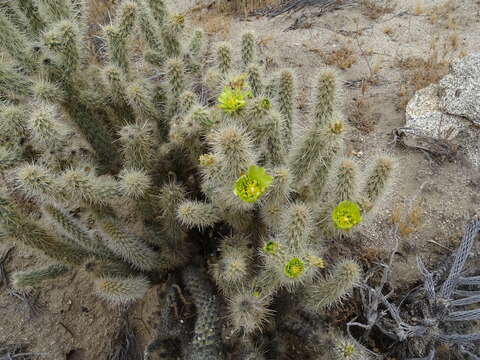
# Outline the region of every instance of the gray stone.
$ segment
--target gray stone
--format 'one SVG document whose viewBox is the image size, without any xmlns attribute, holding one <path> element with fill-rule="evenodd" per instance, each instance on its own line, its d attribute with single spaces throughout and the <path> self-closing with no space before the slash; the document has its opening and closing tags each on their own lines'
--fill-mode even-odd
<svg viewBox="0 0 480 360">
<path fill-rule="evenodd" d="M 450 66 L 450 73 L 443 78 L 439 83 L 439 87 L 440 105 L 442 110 L 447 113 L 465 117 L 480 126 L 480 53 L 474 53 L 452 62 Z"/>
<path fill-rule="evenodd" d="M 423 89 L 419 90 L 409 102 L 406 108 L 406 119 L 405 128 L 401 129 L 404 137 L 404 142 L 406 145 L 429 150 L 429 146 L 435 143 L 427 140 L 430 139 L 444 144 L 447 143 L 458 144 L 473 166 L 480 167 L 480 130 L 464 117 L 445 113 L 441 108 L 441 100 L 439 96 L 440 88 L 438 84 L 433 84 Z"/>
<path fill-rule="evenodd" d="M 419 134 L 436 139 L 445 139 L 450 140 L 454 138 L 458 133 L 466 128 L 466 122 L 462 117 L 454 115 L 446 114 L 440 109 L 440 100 L 438 96 L 438 92 L 439 88 L 437 84 L 431 84 L 431 85 L 416 92 L 414 96 L 409 102 L 406 108 L 406 122 L 405 127 L 415 129 Z"/>
</svg>

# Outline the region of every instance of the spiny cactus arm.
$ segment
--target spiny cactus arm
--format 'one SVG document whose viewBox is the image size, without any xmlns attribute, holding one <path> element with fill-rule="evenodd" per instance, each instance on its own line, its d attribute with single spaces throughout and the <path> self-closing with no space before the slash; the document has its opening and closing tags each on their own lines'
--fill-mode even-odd
<svg viewBox="0 0 480 360">
<path fill-rule="evenodd" d="M 295 183 L 297 183 L 314 169 L 313 165 L 321 156 L 323 149 L 323 144 L 319 135 L 319 132 L 313 128 L 309 128 L 304 130 L 296 142 L 294 142 L 290 152 L 289 167 L 290 170 Z"/>
<path fill-rule="evenodd" d="M 166 64 L 166 77 L 169 85 L 169 89 L 174 97 L 178 97 L 186 87 L 184 69 L 184 65 L 182 60 L 174 58 L 169 60 Z M 183 112 L 182 111 L 177 112 Z"/>
<path fill-rule="evenodd" d="M 34 0 L 18 0 L 18 6 L 25 15 L 28 20 L 29 24 L 29 32 L 34 36 L 38 36 L 45 27 L 45 23 L 44 19 L 40 15 L 39 10 L 37 4 Z"/>
<path fill-rule="evenodd" d="M 134 110 L 141 120 L 154 120 L 154 121 L 158 118 L 156 109 L 152 101 L 151 95 L 151 90 L 148 83 L 142 80 L 136 80 L 126 87 L 126 92 L 127 100 L 129 104 Z"/>
<path fill-rule="evenodd" d="M 177 212 L 177 216 L 181 223 L 186 226 L 190 228 L 197 227 L 201 229 L 212 226 L 221 220 L 218 210 L 212 204 L 203 202 L 187 200 L 179 205 Z"/>
<path fill-rule="evenodd" d="M 69 271 L 71 267 L 61 264 L 54 264 L 37 269 L 33 270 L 25 271 L 18 271 L 12 274 L 12 286 L 18 289 L 23 289 L 38 286 L 44 281 L 47 280 L 55 279 L 63 275 Z"/>
<path fill-rule="evenodd" d="M 132 32 L 134 26 L 136 21 L 137 5 L 134 1 L 125 1 L 120 4 L 117 10 L 114 22 L 117 27 L 120 37 L 124 39 L 128 38 Z"/>
<path fill-rule="evenodd" d="M 143 298 L 150 287 L 150 283 L 146 277 L 142 276 L 117 277 L 111 276 L 105 276 L 98 279 L 96 279 L 94 283 L 96 292 L 101 298 L 114 305 L 121 305 L 128 304 Z"/>
<path fill-rule="evenodd" d="M 195 58 L 199 56 L 202 50 L 205 35 L 203 30 L 199 28 L 194 30 L 190 40 L 188 51 L 189 55 Z"/>
<path fill-rule="evenodd" d="M 185 20 L 184 16 L 179 14 L 170 15 L 161 28 L 162 40 L 165 52 L 168 57 L 177 57 L 181 55 L 182 51 L 182 46 L 181 39 L 183 35 L 184 24 Z"/>
<path fill-rule="evenodd" d="M 256 143 L 261 143 L 261 137 L 264 137 L 265 129 L 273 120 L 271 117 L 273 113 L 277 117 L 279 115 L 272 110 L 272 105 L 270 100 L 264 97 L 259 97 L 249 100 L 242 115 L 239 119 L 244 127 L 249 131 L 255 134 L 256 139 L 255 140 Z M 248 98 L 248 95 L 245 97 Z"/>
<path fill-rule="evenodd" d="M 6 146 L 0 146 L 0 170 L 4 171 L 12 168 L 18 165 L 19 161 L 21 160 L 21 156 L 20 152 L 16 149 L 14 148 L 10 148 Z"/>
<path fill-rule="evenodd" d="M 22 29 L 26 28 L 27 22 L 27 20 L 25 16 L 16 3 L 17 2 L 5 1 L 7 2 L 2 2 L 0 5 L 0 12 L 1 12 L 6 15 L 6 16 L 18 29 Z"/>
<path fill-rule="evenodd" d="M 393 159 L 388 157 L 381 157 L 376 160 L 373 167 L 370 171 L 370 173 L 367 178 L 362 192 L 366 197 L 370 203 L 370 206 L 373 206 L 379 200 L 381 196 L 386 190 L 393 177 L 393 173 L 395 170 L 395 163 Z"/>
<path fill-rule="evenodd" d="M 309 240 L 313 227 L 313 217 L 311 209 L 306 205 L 300 202 L 296 202 L 286 207 L 282 216 L 280 236 L 279 239 L 282 244 L 286 244 L 292 250 L 297 251 L 302 248 L 306 248 L 308 246 Z"/>
<path fill-rule="evenodd" d="M 35 81 L 32 88 L 33 94 L 35 98 L 49 103 L 61 103 L 65 101 L 66 95 L 65 91 L 55 84 L 46 80 L 40 79 Z"/>
<path fill-rule="evenodd" d="M 232 62 L 231 48 L 230 47 L 227 43 L 223 43 L 218 46 L 217 51 L 217 66 L 220 73 L 220 74 L 225 75 L 231 70 Z"/>
<path fill-rule="evenodd" d="M 108 127 L 102 120 L 101 110 L 97 109 L 90 109 L 86 104 L 79 102 L 77 98 L 69 97 L 69 103 L 63 104 L 63 108 L 73 122 L 78 127 L 82 134 L 94 150 L 94 155 L 100 169 L 104 172 L 117 173 L 120 163 L 118 148 Z"/>
<path fill-rule="evenodd" d="M 253 95 L 257 97 L 258 96 L 262 93 L 263 89 L 263 82 L 260 69 L 258 65 L 252 64 L 247 68 L 247 73 L 248 77 L 247 78 L 249 85 L 252 90 Z"/>
<path fill-rule="evenodd" d="M 238 125 L 226 125 L 212 132 L 209 136 L 213 150 L 213 154 L 216 159 L 221 170 L 219 173 L 219 184 L 232 183 L 238 179 L 242 173 L 246 172 L 249 166 L 255 164 L 256 161 L 252 142 L 246 131 Z"/>
<path fill-rule="evenodd" d="M 177 211 L 178 205 L 186 199 L 186 191 L 184 187 L 179 184 L 173 183 L 166 183 L 158 190 L 158 194 L 154 196 L 154 201 L 156 201 L 159 212 L 157 219 L 164 232 L 169 238 L 175 242 L 180 241 L 182 232 L 181 224 L 177 217 Z"/>
<path fill-rule="evenodd" d="M 228 317 L 232 323 L 234 331 L 238 332 L 243 335 L 251 334 L 259 330 L 261 331 L 268 322 L 270 316 L 273 315 L 273 311 L 268 307 L 271 300 L 270 296 L 265 296 L 248 287 L 246 288 L 241 288 L 234 294 L 228 297 Z"/>
<path fill-rule="evenodd" d="M 152 182 L 151 178 L 146 172 L 142 170 L 130 169 L 123 169 L 119 176 L 119 182 L 120 192 L 126 197 L 131 199 L 136 200 L 146 199 L 148 195 L 149 189 L 151 188 Z"/>
<path fill-rule="evenodd" d="M 139 238 L 133 234 L 128 232 L 114 220 L 105 218 L 106 219 L 99 219 L 98 226 L 102 233 L 102 237 L 105 241 L 105 245 L 115 254 L 134 267 L 146 271 L 152 271 L 159 268 L 160 264 L 160 259 L 158 255 Z"/>
<path fill-rule="evenodd" d="M 0 198 L 0 223 L 5 234 L 23 243 L 28 246 L 32 247 L 41 251 L 51 258 L 61 262 L 76 265 L 82 264 L 88 254 L 85 252 L 80 251 L 78 247 L 73 247 L 61 241 L 34 222 L 30 220 L 16 209 L 14 204 L 10 201 L 4 198 Z"/>
<path fill-rule="evenodd" d="M 241 57 L 243 65 L 246 67 L 252 62 L 255 56 L 255 39 L 253 33 L 249 32 L 247 32 L 242 35 L 241 46 Z"/>
<path fill-rule="evenodd" d="M 121 195 L 116 181 L 109 177 L 97 177 L 91 173 L 87 173 L 82 169 L 68 169 L 58 177 L 58 183 L 62 191 L 71 199 L 89 205 L 106 205 L 115 199 L 119 198 Z"/>
<path fill-rule="evenodd" d="M 222 240 L 220 255 L 216 263 L 212 265 L 209 270 L 217 285 L 226 293 L 238 287 L 245 280 L 251 269 L 251 258 L 252 252 L 249 248 L 245 246 L 245 239 L 241 236 L 232 236 Z"/>
<path fill-rule="evenodd" d="M 182 279 L 187 289 L 191 295 L 195 304 L 199 309 L 203 309 L 203 304 L 210 302 L 211 298 L 215 296 L 215 292 L 213 287 L 203 270 L 197 267 L 192 266 L 188 266 L 183 270 L 182 275 Z"/>
<path fill-rule="evenodd" d="M 313 112 L 314 122 L 317 126 L 321 126 L 330 120 L 336 107 L 336 102 L 338 98 L 340 87 L 337 73 L 331 69 L 328 69 L 321 72 L 317 80 L 314 97 L 314 107 Z"/>
<path fill-rule="evenodd" d="M 223 346 L 220 333 L 220 316 L 216 297 L 213 288 L 200 269 L 189 267 L 182 272 L 182 278 L 185 285 L 192 296 L 197 310 L 197 318 L 195 324 L 193 338 L 191 344 L 191 356 L 187 355 L 186 359 L 195 360 L 211 359 L 212 360 L 219 360 L 223 358 L 221 355 Z"/>
<path fill-rule="evenodd" d="M 126 94 L 126 80 L 123 73 L 119 67 L 114 65 L 107 65 L 103 70 L 105 79 L 109 87 L 111 95 L 112 101 L 117 104 L 122 104 L 122 105 L 126 104 L 127 99 Z"/>
<path fill-rule="evenodd" d="M 183 91 L 180 95 L 179 101 L 180 109 L 179 113 L 180 115 L 184 115 L 188 113 L 197 104 L 198 100 L 197 96 L 194 92 L 187 90 Z M 197 106 L 197 110 L 199 108 L 198 104 Z"/>
<path fill-rule="evenodd" d="M 45 201 L 59 199 L 63 198 L 60 185 L 57 181 L 57 177 L 48 169 L 42 166 L 33 164 L 29 164 L 18 167 L 16 170 L 16 174 L 15 179 L 18 187 L 29 197 L 35 197 Z"/>
<path fill-rule="evenodd" d="M 321 130 L 321 134 L 324 144 L 324 148 L 322 151 L 321 156 L 315 164 L 311 179 L 311 185 L 316 200 L 320 199 L 324 194 L 325 187 L 330 172 L 336 156 L 342 151 L 344 144 L 344 138 L 345 126 L 338 113 L 334 112 L 332 120 Z"/>
<path fill-rule="evenodd" d="M 77 70 L 80 63 L 81 49 L 79 30 L 75 23 L 70 20 L 66 20 L 53 24 L 50 28 L 43 36 L 43 43 L 47 49 L 60 56 L 63 69 L 69 76 Z"/>
<path fill-rule="evenodd" d="M 268 98 L 273 99 L 277 98 L 278 94 L 278 83 L 277 79 L 273 76 L 266 80 L 263 93 Z"/>
<path fill-rule="evenodd" d="M 193 105 L 191 111 L 184 115 L 179 117 L 177 121 L 170 125 L 170 141 L 180 143 L 192 152 L 196 152 L 193 143 L 203 141 L 202 137 L 210 127 L 211 122 L 209 112 L 202 107 Z M 200 154 L 194 159 L 197 160 Z M 187 99 L 184 98 L 182 102 Z M 203 148 L 198 150 L 203 150 Z"/>
<path fill-rule="evenodd" d="M 28 136 L 28 130 L 29 109 L 21 106 L 8 105 L 0 108 L 0 136 L 5 139 L 6 142 L 7 139 L 14 144 L 19 140 Z"/>
<path fill-rule="evenodd" d="M 264 135 L 263 139 L 265 143 L 265 148 L 263 156 L 266 165 L 270 167 L 275 167 L 284 165 L 286 162 L 286 150 L 284 145 L 282 141 L 281 128 L 281 118 L 279 114 L 273 111 L 268 117 L 268 119 L 265 124 L 263 134 Z"/>
<path fill-rule="evenodd" d="M 0 8 L 0 47 L 5 49 L 12 58 L 27 72 L 31 72 L 35 69 L 36 65 L 35 59 L 32 52 L 30 50 L 32 46 L 29 43 L 26 37 L 22 33 L 8 18 L 4 11 Z"/>
<path fill-rule="evenodd" d="M 113 65 L 109 65 L 104 67 L 103 71 L 106 84 L 109 91 L 109 102 L 118 118 L 121 125 L 134 123 L 135 117 L 133 110 L 129 104 L 126 91 L 127 86 L 125 77 L 121 69 L 117 66 Z"/>
<path fill-rule="evenodd" d="M 43 207 L 45 215 L 52 220 L 54 226 L 58 232 L 67 236 L 83 248 L 100 258 L 107 259 L 113 259 L 117 258 L 99 239 L 90 235 L 86 229 L 70 215 L 58 207 L 48 204 Z"/>
<path fill-rule="evenodd" d="M 354 260 L 345 260 L 338 263 L 332 273 L 325 279 L 317 283 L 307 287 L 307 306 L 314 311 L 322 311 L 338 303 L 349 294 L 355 285 L 360 281 L 361 275 L 361 268 Z"/>
<path fill-rule="evenodd" d="M 333 202 L 337 204 L 343 201 L 355 201 L 358 196 L 358 191 L 357 187 L 358 183 L 358 169 L 356 164 L 352 159 L 344 158 L 339 161 L 336 167 L 336 173 L 334 177 L 332 193 L 333 197 Z"/>
<path fill-rule="evenodd" d="M 12 93 L 18 95 L 23 96 L 27 96 L 32 94 L 32 81 L 17 72 L 10 66 L 4 63 L 0 63 L 0 87 L 3 91 Z"/>
<path fill-rule="evenodd" d="M 55 121 L 56 114 L 53 106 L 39 105 L 32 113 L 30 119 L 30 128 L 38 144 L 53 148 L 66 139 L 60 134 L 61 124 Z"/>
<path fill-rule="evenodd" d="M 70 1 L 66 0 L 37 0 L 37 3 L 40 14 L 41 17 L 50 23 L 53 23 L 60 20 L 64 19 L 71 18 L 73 14 L 72 7 Z"/>
<path fill-rule="evenodd" d="M 129 57 L 127 49 L 126 39 L 122 37 L 121 33 L 117 26 L 113 25 L 108 25 L 104 27 L 104 30 L 107 42 L 108 53 L 111 64 L 118 66 L 127 76 L 129 73 Z"/>
<path fill-rule="evenodd" d="M 84 264 L 84 268 L 87 273 L 91 273 L 95 278 L 110 277 L 120 277 L 125 278 L 129 276 L 134 275 L 139 272 L 135 270 L 129 265 L 121 261 L 101 260 L 93 258 L 89 260 Z"/>
<path fill-rule="evenodd" d="M 146 48 L 143 52 L 143 57 L 147 63 L 149 63 L 157 67 L 162 68 L 164 64 L 165 60 L 165 56 L 159 51 L 154 50 L 150 48 Z"/>
<path fill-rule="evenodd" d="M 224 87 L 223 86 L 224 78 L 216 68 L 208 68 L 203 78 L 203 82 L 204 86 L 208 89 L 208 93 L 209 99 L 213 100 L 217 98 L 221 93 Z"/>
<path fill-rule="evenodd" d="M 474 219 L 467 224 L 464 231 L 464 235 L 459 247 L 455 253 L 454 262 L 452 266 L 451 270 L 446 281 L 444 282 L 440 291 L 439 296 L 445 299 L 450 299 L 461 275 L 461 272 L 469 255 L 470 250 L 477 235 L 480 231 L 480 220 Z"/>
<path fill-rule="evenodd" d="M 165 56 L 160 35 L 161 34 L 159 26 L 154 17 L 153 13 L 151 12 L 149 7 L 144 0 L 142 1 L 138 1 L 138 21 L 142 34 L 150 49 L 160 56 L 161 59 L 157 65 L 161 65 L 165 58 Z"/>
<path fill-rule="evenodd" d="M 276 167 L 271 172 L 273 178 L 272 183 L 265 195 L 261 209 L 261 213 L 265 223 L 273 229 L 278 229 L 281 221 L 281 214 L 282 210 L 289 200 L 291 191 L 291 177 L 288 168 L 284 167 Z"/>
<path fill-rule="evenodd" d="M 260 345 L 259 345 L 247 340 L 242 342 L 242 348 L 240 354 L 240 359 L 245 360 L 266 360 L 265 354 L 267 350 Z"/>
<path fill-rule="evenodd" d="M 159 26 L 162 26 L 168 15 L 168 11 L 166 6 L 163 0 L 147 0 L 148 5 L 156 21 Z"/>
<path fill-rule="evenodd" d="M 130 168 L 143 169 L 147 171 L 151 169 L 154 158 L 154 130 L 152 126 L 149 122 L 143 122 L 139 123 L 124 126 L 120 131 L 120 140 L 122 147 L 122 153 L 125 168 Z"/>
<path fill-rule="evenodd" d="M 294 108 L 293 108 L 295 93 L 294 76 L 292 72 L 288 70 L 283 70 L 280 74 L 277 97 L 278 100 L 279 110 L 283 117 L 282 132 L 282 138 L 286 148 L 290 147 L 292 139 L 293 113 Z"/>
</svg>

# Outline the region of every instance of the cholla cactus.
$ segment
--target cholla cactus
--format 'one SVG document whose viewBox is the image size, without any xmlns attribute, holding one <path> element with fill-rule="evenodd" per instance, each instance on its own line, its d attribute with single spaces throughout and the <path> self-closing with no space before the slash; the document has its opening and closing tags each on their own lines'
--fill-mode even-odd
<svg viewBox="0 0 480 360">
<path fill-rule="evenodd" d="M 203 31 L 185 31 L 185 16 L 169 13 L 161 0 L 124 1 L 110 24 L 103 28 L 106 55 L 98 66 L 87 64 L 85 25 L 77 7 L 69 0 L 23 0 L 18 8 L 27 21 L 14 21 L 0 7 L 0 45 L 5 51 L 0 68 L 0 91 L 7 101 L 0 109 L 0 167 L 3 179 L 0 212 L 1 234 L 41 251 L 61 265 L 14 275 L 15 283 L 31 286 L 64 273 L 67 265 L 85 270 L 92 277 L 98 295 L 112 303 L 123 304 L 141 298 L 160 276 L 184 266 L 194 253 L 205 263 L 207 254 L 219 255 L 209 259 L 209 272 L 221 293 L 229 299 L 229 321 L 244 333 L 256 333 L 272 313 L 270 307 L 277 294 L 287 292 L 289 296 L 306 296 L 302 305 L 318 313 L 347 296 L 362 274 L 356 261 L 347 261 L 331 264 L 323 260 L 327 239 L 353 235 L 358 224 L 367 222 L 366 212 L 373 213 L 394 174 L 394 160 L 387 157 L 375 160 L 364 177 L 353 160 L 345 157 L 343 142 L 345 128 L 339 104 L 339 80 L 336 73 L 328 69 L 318 71 L 310 115 L 301 125 L 295 110 L 296 88 L 301 86 L 288 69 L 269 79 L 255 53 L 256 41 L 252 33 L 243 34 L 239 59 L 235 58 L 234 46 L 225 42 L 216 47 L 216 63 L 208 69 Z M 213 325 L 218 325 L 218 311 L 214 296 L 196 300 L 200 321 L 207 321 L 207 328 L 197 321 L 196 347 L 204 349 Z M 142 35 L 144 48 L 130 45 L 130 34 Z M 192 277 L 191 270 L 184 278 L 193 296 Z M 204 303 L 212 311 L 208 316 L 200 310 Z M 335 267 L 331 275 L 321 277 L 323 270 Z M 219 344 L 211 344 L 217 353 Z M 21 200 L 28 198 L 28 208 Z"/>
</svg>

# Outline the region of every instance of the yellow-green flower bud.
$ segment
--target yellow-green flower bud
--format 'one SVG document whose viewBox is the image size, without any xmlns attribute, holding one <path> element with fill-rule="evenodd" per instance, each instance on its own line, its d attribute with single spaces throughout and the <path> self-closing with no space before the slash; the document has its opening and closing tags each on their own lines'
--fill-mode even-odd
<svg viewBox="0 0 480 360">
<path fill-rule="evenodd" d="M 284 273 L 287 277 L 292 278 L 296 278 L 302 274 L 305 268 L 304 263 L 301 259 L 297 258 L 291 258 L 285 265 L 284 269 Z"/>
<path fill-rule="evenodd" d="M 263 248 L 263 251 L 268 254 L 273 255 L 277 253 L 279 246 L 279 244 L 273 241 L 268 241 Z"/>
</svg>

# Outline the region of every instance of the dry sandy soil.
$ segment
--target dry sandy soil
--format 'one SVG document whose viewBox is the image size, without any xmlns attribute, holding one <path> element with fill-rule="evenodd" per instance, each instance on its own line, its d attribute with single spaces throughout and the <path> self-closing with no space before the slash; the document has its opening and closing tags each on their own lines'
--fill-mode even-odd
<svg viewBox="0 0 480 360">
<path fill-rule="evenodd" d="M 401 167 L 395 187 L 378 218 L 373 220 L 374 225 L 363 231 L 363 248 L 390 250 L 394 241 L 388 236 L 392 219 L 398 222 L 403 236 L 398 258 L 395 264 L 398 283 L 415 281 L 418 277 L 415 267 L 415 255 L 422 255 L 430 266 L 450 252 L 459 241 L 465 220 L 480 210 L 480 172 L 462 157 L 461 151 L 449 159 L 441 159 L 418 150 L 400 146 L 393 142 L 393 131 L 405 124 L 405 101 L 413 92 L 410 81 L 415 82 L 415 69 L 422 66 L 422 60 L 432 59 L 432 44 L 436 44 L 439 58 L 426 68 L 433 71 L 432 78 L 444 72 L 448 61 L 468 53 L 480 51 L 480 1 L 470 0 L 449 1 L 403 0 L 386 3 L 388 8 L 372 19 L 365 7 L 357 4 L 319 15 L 319 9 L 309 8 L 293 14 L 269 18 L 258 16 L 242 18 L 218 14 L 214 9 L 189 12 L 189 19 L 197 26 L 202 26 L 216 39 L 237 41 L 244 30 L 256 31 L 262 49 L 261 58 L 272 72 L 283 67 L 293 68 L 298 74 L 299 103 L 302 104 L 311 86 L 310 79 L 326 61 L 345 68 L 338 70 L 345 82 L 344 93 L 345 114 L 351 121 L 351 152 L 363 162 L 381 151 L 386 151 L 398 158 Z M 90 291 L 91 285 L 84 273 L 79 272 L 48 284 L 37 293 L 42 308 L 37 315 L 30 317 L 18 298 L 8 293 L 4 287 L 0 289 L 0 343 L 24 343 L 28 352 L 45 353 L 31 358 L 58 360 L 102 360 L 107 358 L 113 336 L 121 323 L 121 310 L 109 308 Z M 143 303 L 136 304 L 129 315 L 138 334 L 142 346 L 153 333 L 146 320 L 155 309 L 154 288 Z M 38 255 L 17 246 L 5 264 L 6 274 L 43 262 Z M 180 11 L 187 9 L 190 4 L 189 0 L 175 2 Z M 453 4 L 435 10 L 432 5 Z M 0 243 L 0 254 L 8 247 Z M 295 22 L 299 28 L 288 30 Z"/>
</svg>

